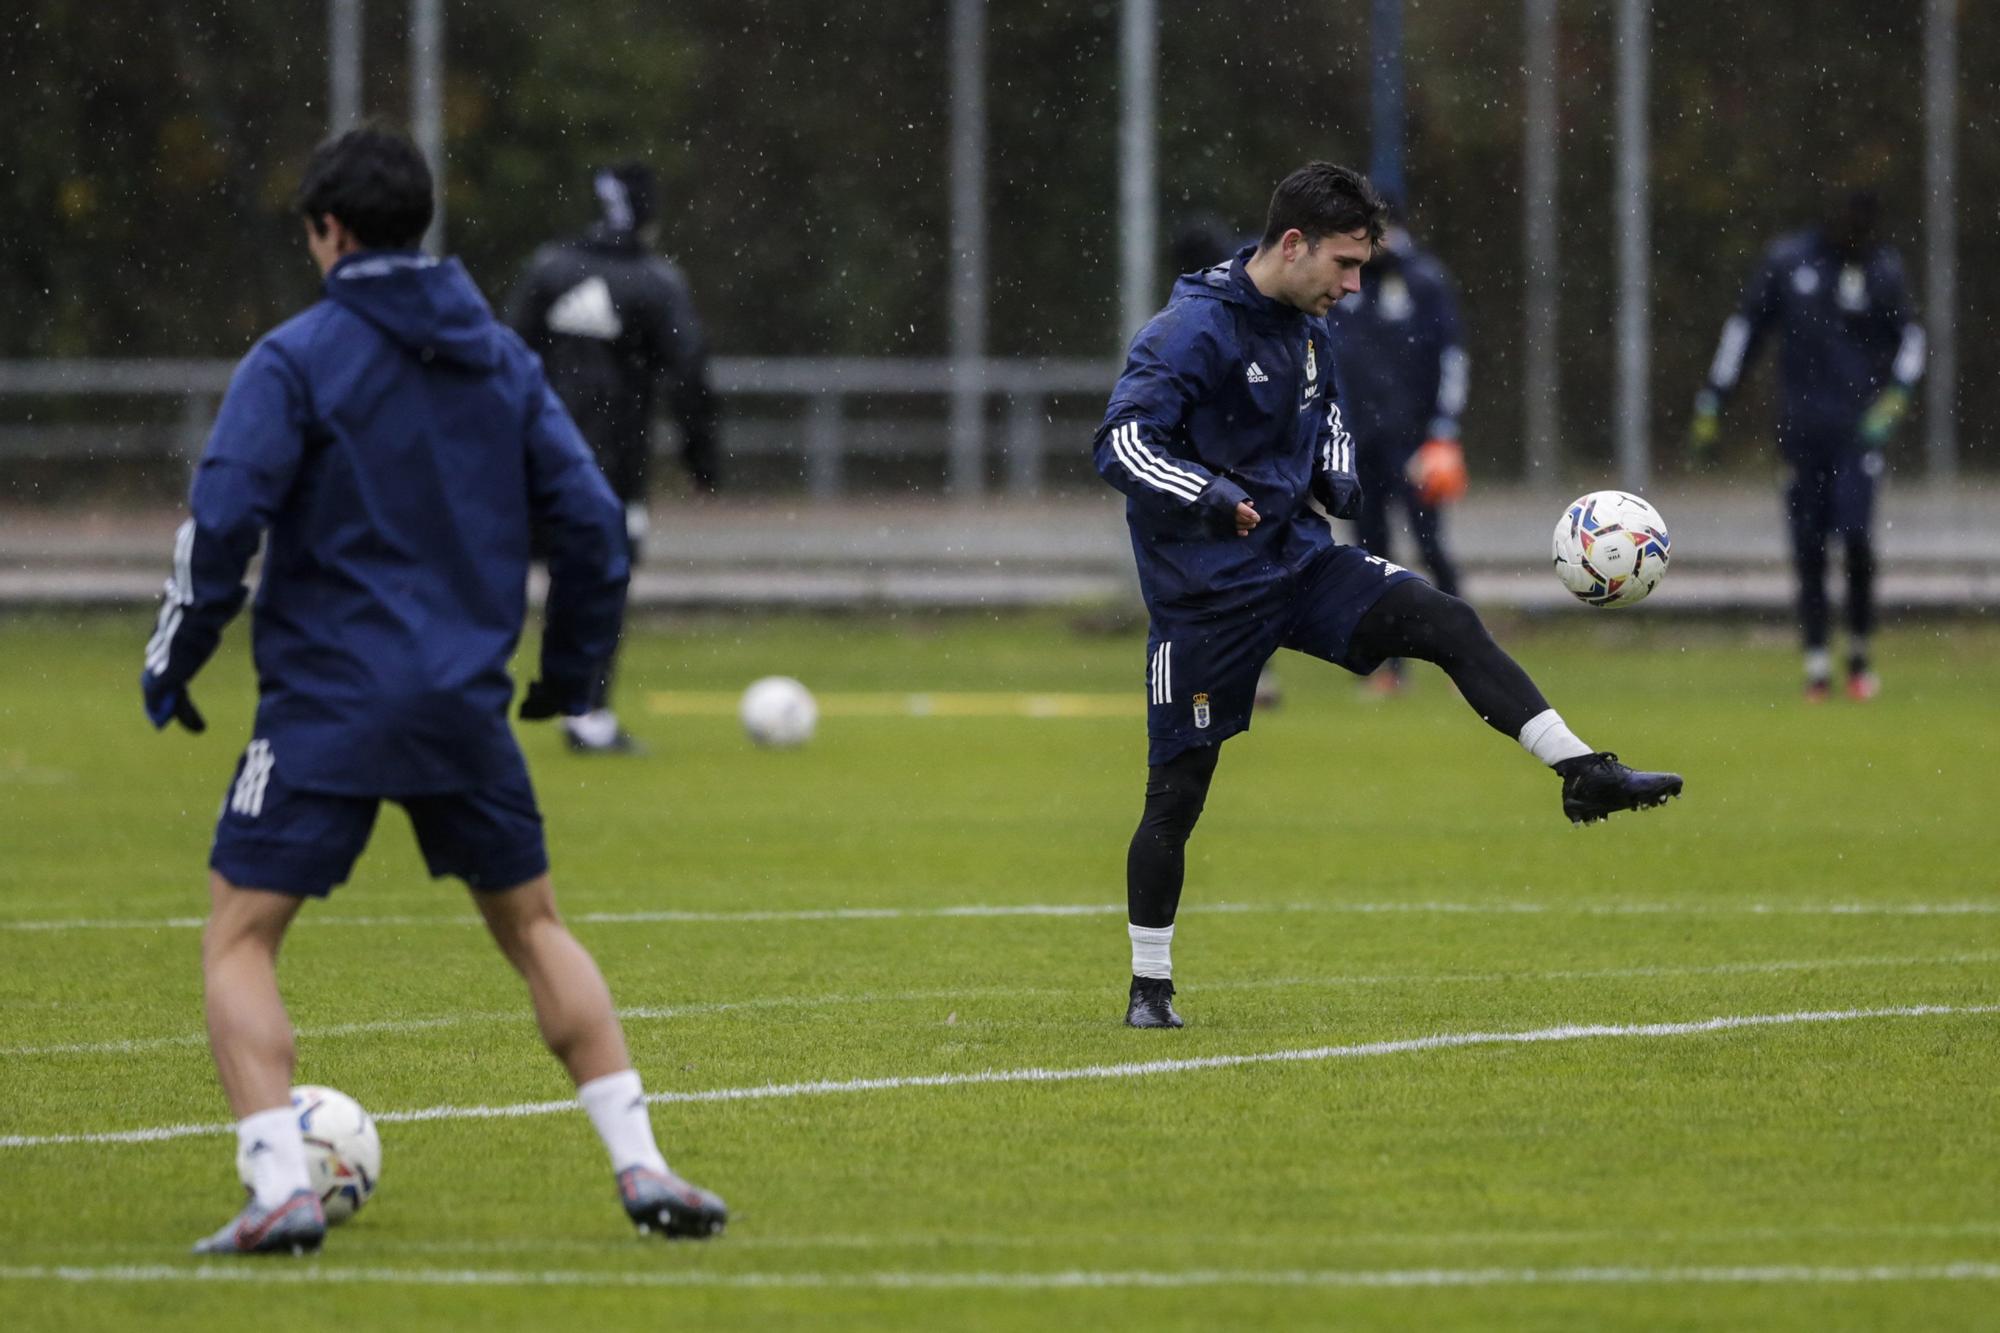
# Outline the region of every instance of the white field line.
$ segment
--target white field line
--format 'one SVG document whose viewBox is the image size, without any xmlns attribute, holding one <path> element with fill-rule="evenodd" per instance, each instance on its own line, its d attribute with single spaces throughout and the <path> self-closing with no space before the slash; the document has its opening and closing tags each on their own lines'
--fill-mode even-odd
<svg viewBox="0 0 2000 1333">
<path fill-rule="evenodd" d="M 1186 994 L 1252 990 L 1410 985 L 1496 984 L 1797 973 L 1850 968 L 1887 968 L 1972 965 L 2000 961 L 2000 952 L 1986 952 L 1914 957 L 1868 957 L 1754 961 L 1701 965 L 1433 974 L 1405 973 L 1341 976 L 1263 978 L 1188 984 L 1181 988 Z M 740 1012 L 913 1003 L 941 1003 L 1097 994 L 1097 989 L 1071 988 L 970 988 L 808 996 L 782 996 L 670 1006 L 637 1006 L 618 1009 L 618 1016 L 625 1022 L 663 1021 Z M 512 1025 L 527 1028 L 532 1014 L 525 1007 L 503 1011 L 480 1011 L 424 1018 L 375 1020 L 296 1029 L 299 1039 L 322 1039 L 428 1031 L 463 1026 Z M 119 1055 L 180 1047 L 206 1047 L 206 1034 L 193 1032 L 175 1035 L 0 1048 L 0 1056 Z"/>
<path fill-rule="evenodd" d="M 1063 1068 L 1033 1067 L 965 1073 L 899 1075 L 648 1094 L 651 1104 L 721 1103 L 925 1088 L 1109 1080 L 1280 1063 L 1306 1063 L 1472 1047 L 1537 1044 L 1592 1039 L 1676 1037 L 1755 1028 L 1907 1017 L 1964 1016 L 2000 1013 L 2000 1004 L 1928 1005 L 1723 1016 L 1696 1021 L 1632 1024 L 1573 1024 L 1522 1031 L 1449 1033 L 1355 1044 Z M 233 1132 L 228 1124 L 184 1124 L 143 1129 L 91 1133 L 0 1136 L 0 1148 L 25 1148 L 85 1144 L 142 1143 Z M 571 1113 L 577 1105 L 573 1097 L 557 1100 L 499 1105 L 441 1106 L 375 1114 L 377 1124 L 526 1117 Z"/>
<path fill-rule="evenodd" d="M 1310 902 L 1189 904 L 1182 914 L 1490 915 L 1681 916 L 1764 916 L 1943 917 L 2000 915 L 2000 902 L 1884 903 L 1856 902 L 1808 903 L 1675 903 L 1671 902 L 1581 903 L 1505 902 L 1357 902 L 1332 900 Z M 585 912 L 564 914 L 571 923 L 596 925 L 805 923 L 855 921 L 1089 917 L 1119 915 L 1127 910 L 1122 902 L 1077 904 L 967 905 L 923 908 L 836 908 L 788 910 Z M 201 929 L 204 917 L 25 919 L 0 921 L 0 930 L 24 932 L 103 930 Z M 299 918 L 306 927 L 467 927 L 481 924 L 476 914 L 429 915 L 331 916 L 313 913 Z"/>
<path fill-rule="evenodd" d="M 1918 1265 L 1878 1265 L 1576 1266 L 1540 1268 L 1434 1268 L 1367 1270 L 1318 1269 L 1068 1270 L 1033 1273 L 981 1271 L 951 1272 L 889 1271 L 837 1273 L 786 1271 L 723 1273 L 696 1269 L 672 1271 L 513 1270 L 325 1266 L 272 1262 L 219 1265 L 0 1266 L 0 1281 L 62 1282 L 74 1285 L 164 1283 L 474 1287 L 957 1290 L 1164 1289 L 1219 1287 L 1417 1289 L 1536 1286 L 1830 1285 L 2000 1281 L 2000 1263 L 1970 1262 Z"/>
</svg>

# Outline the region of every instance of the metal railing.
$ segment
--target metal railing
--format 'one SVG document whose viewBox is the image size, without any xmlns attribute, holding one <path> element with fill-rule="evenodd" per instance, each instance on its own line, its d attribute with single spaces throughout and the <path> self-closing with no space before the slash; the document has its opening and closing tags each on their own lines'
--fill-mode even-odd
<svg viewBox="0 0 2000 1333">
<path fill-rule="evenodd" d="M 797 452 L 807 491 L 815 499 L 838 498 L 848 487 L 848 463 L 853 456 L 944 457 L 947 488 L 955 496 L 983 493 L 996 460 L 1001 485 L 1012 495 L 1030 498 L 1042 492 L 1050 448 L 1080 449 L 1118 372 L 1114 363 L 1079 359 L 955 361 L 949 358 L 721 357 L 711 365 L 712 382 L 724 401 L 723 444 L 730 456 Z M 0 398 L 167 398 L 181 401 L 176 423 L 164 432 L 168 451 L 190 460 L 199 452 L 236 362 L 218 359 L 73 359 L 0 362 Z M 131 429 L 96 423 L 68 429 L 16 422 L 0 429 L 0 456 L 59 459 L 92 453 L 132 454 Z M 887 420 L 857 414 L 861 404 L 880 399 L 935 399 L 935 413 Z M 1094 398 L 1089 414 L 1054 422 L 1050 408 L 1063 395 Z M 797 405 L 791 414 L 758 416 L 748 408 L 752 400 L 790 400 Z M 969 421 L 951 416 L 950 400 L 961 393 L 976 396 L 981 410 Z M 989 409 L 1001 405 L 997 422 Z"/>
</svg>

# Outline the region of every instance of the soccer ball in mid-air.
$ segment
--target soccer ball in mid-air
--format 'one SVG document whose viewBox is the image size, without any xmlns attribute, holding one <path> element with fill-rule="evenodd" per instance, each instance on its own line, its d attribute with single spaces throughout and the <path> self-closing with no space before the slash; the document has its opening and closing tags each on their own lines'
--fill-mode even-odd
<svg viewBox="0 0 2000 1333">
<path fill-rule="evenodd" d="M 784 748 L 799 746 L 811 739 L 816 727 L 818 708 L 813 696 L 797 679 L 781 676 L 772 676 L 757 680 L 747 688 L 741 699 L 739 712 L 742 723 L 750 738 L 762 747 Z"/>
<path fill-rule="evenodd" d="M 1607 490 L 1588 493 L 1570 504 L 1554 528 L 1553 561 L 1556 574 L 1567 590 L 1584 603 L 1599 607 L 1623 607 L 1637 604 L 1649 595 L 1663 578 L 1669 563 L 1670 541 L 1667 527 L 1657 509 L 1642 498 L 1623 491 Z"/>
<path fill-rule="evenodd" d="M 344 1222 L 363 1206 L 376 1188 L 381 1164 L 381 1147 L 374 1121 L 360 1105 L 345 1094 L 327 1087 L 307 1085 L 294 1088 L 290 1094 L 304 1140 L 310 1186 L 320 1195 L 328 1224 Z M 249 1159 L 239 1149 L 238 1170 L 246 1189 L 252 1184 Z"/>
</svg>

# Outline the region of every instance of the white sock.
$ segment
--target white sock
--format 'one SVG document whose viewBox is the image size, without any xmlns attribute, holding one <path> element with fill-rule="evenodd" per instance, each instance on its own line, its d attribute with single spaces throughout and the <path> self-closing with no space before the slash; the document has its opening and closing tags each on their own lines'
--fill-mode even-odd
<svg viewBox="0 0 2000 1333">
<path fill-rule="evenodd" d="M 615 1173 L 636 1165 L 664 1172 L 668 1167 L 656 1144 L 641 1082 L 636 1070 L 629 1069 L 591 1080 L 577 1088 L 579 1098 L 606 1147 Z"/>
<path fill-rule="evenodd" d="M 578 740 L 587 746 L 609 746 L 616 738 L 618 731 L 618 720 L 612 711 L 600 708 L 586 713 L 565 718 L 565 725 Z"/>
<path fill-rule="evenodd" d="M 1137 977 L 1172 979 L 1171 948 L 1174 926 L 1150 928 L 1127 924 L 1132 948 L 1132 974 Z"/>
<path fill-rule="evenodd" d="M 1806 650 L 1804 657 L 1804 668 L 1805 676 L 1808 681 L 1824 681 L 1830 678 L 1832 671 L 1832 659 L 1830 649 L 1822 647 Z"/>
<path fill-rule="evenodd" d="M 265 1207 L 277 1207 L 298 1190 L 310 1188 L 304 1145 L 296 1111 L 289 1103 L 283 1106 L 254 1113 L 237 1123 L 240 1156 L 247 1158 L 251 1171 L 251 1188 L 256 1204 Z"/>
<path fill-rule="evenodd" d="M 1550 707 L 1532 718 L 1521 730 L 1518 736 L 1519 743 L 1540 761 L 1551 767 L 1565 760 L 1595 753 L 1570 730 L 1556 711 Z"/>
</svg>

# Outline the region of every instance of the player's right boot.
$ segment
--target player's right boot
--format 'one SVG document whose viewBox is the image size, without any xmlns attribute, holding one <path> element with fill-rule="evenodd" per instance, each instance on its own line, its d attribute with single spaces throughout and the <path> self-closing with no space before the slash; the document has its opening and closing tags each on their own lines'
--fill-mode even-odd
<svg viewBox="0 0 2000 1333">
<path fill-rule="evenodd" d="M 1171 1004 L 1175 989 L 1170 979 L 1133 976 L 1131 984 L 1125 1025 L 1135 1028 L 1181 1028 L 1185 1024 Z"/>
<path fill-rule="evenodd" d="M 703 1239 L 723 1232 L 728 1216 L 726 1205 L 718 1196 L 670 1173 L 635 1165 L 619 1172 L 617 1179 L 621 1201 L 628 1215 L 642 1235 L 656 1232 L 667 1239 L 691 1238 Z"/>
<path fill-rule="evenodd" d="M 326 1223 L 321 1200 L 311 1189 L 299 1189 L 276 1207 L 262 1207 L 252 1198 L 237 1217 L 213 1235 L 195 1244 L 193 1252 L 197 1254 L 304 1254 L 319 1251 L 324 1240 Z"/>
<path fill-rule="evenodd" d="M 1575 824 L 1585 824 L 1604 819 L 1611 813 L 1657 806 L 1682 793 L 1683 777 L 1673 773 L 1636 771 L 1618 761 L 1615 753 L 1599 752 L 1558 763 L 1556 770 L 1563 778 L 1562 799 L 1564 814 Z"/>
</svg>

